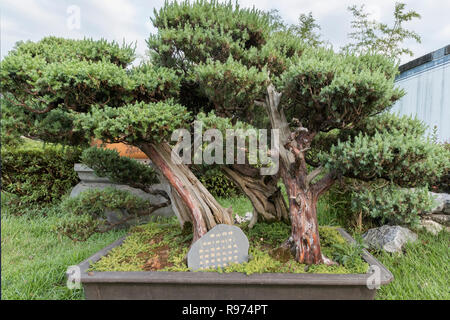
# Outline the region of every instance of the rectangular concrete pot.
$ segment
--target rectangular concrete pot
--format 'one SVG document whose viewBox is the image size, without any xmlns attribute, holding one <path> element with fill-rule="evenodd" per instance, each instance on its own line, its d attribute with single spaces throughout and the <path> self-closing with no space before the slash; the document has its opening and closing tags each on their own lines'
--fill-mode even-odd
<svg viewBox="0 0 450 320">
<path fill-rule="evenodd" d="M 367 285 L 369 277 L 379 276 L 379 284 L 384 285 L 392 281 L 393 277 L 390 271 L 364 249 L 363 258 L 376 272 L 364 274 L 306 274 L 268 273 L 247 275 L 240 273 L 233 273 L 223 274 L 211 272 L 153 272 L 149 271 L 135 272 L 87 272 L 90 266 L 108 253 L 111 249 L 120 245 L 125 238 L 122 238 L 95 254 L 78 265 L 81 272 L 81 282 L 84 288 L 86 299 L 107 299 L 198 300 L 275 300 L 310 299 L 374 299 L 377 289 L 369 289 Z M 343 230 L 339 229 L 342 235 L 350 242 L 354 242 L 350 235 Z"/>
</svg>

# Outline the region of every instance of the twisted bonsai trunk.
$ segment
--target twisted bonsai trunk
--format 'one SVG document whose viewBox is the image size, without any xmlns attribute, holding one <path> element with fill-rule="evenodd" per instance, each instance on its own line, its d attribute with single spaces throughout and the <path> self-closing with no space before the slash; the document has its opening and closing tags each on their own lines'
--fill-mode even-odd
<svg viewBox="0 0 450 320">
<path fill-rule="evenodd" d="M 329 260 L 322 256 L 317 221 L 317 202 L 320 195 L 331 187 L 335 180 L 335 172 L 328 172 L 317 182 L 312 185 L 312 181 L 322 173 L 322 168 L 318 168 L 309 173 L 306 164 L 305 153 L 309 148 L 316 134 L 303 127 L 299 121 L 294 118 L 292 124 L 293 130 L 291 131 L 290 126 L 286 119 L 284 112 L 280 106 L 281 94 L 276 91 L 273 85 L 269 85 L 265 102 L 262 102 L 268 113 L 272 128 L 279 130 L 279 141 L 280 173 L 285 185 L 289 199 L 289 211 L 291 222 L 291 238 L 283 246 L 293 252 L 298 262 L 308 264 L 319 264 Z"/>
<path fill-rule="evenodd" d="M 287 187 L 289 199 L 289 205 L 291 220 L 291 246 L 293 246 L 292 250 L 295 254 L 296 259 L 301 263 L 310 264 L 318 264 L 323 262 L 320 244 L 320 240 L 318 230 L 317 217 L 317 213 L 316 209 L 317 205 L 317 195 L 309 190 L 303 190 L 300 186 L 301 184 L 295 179 L 287 178 Z"/>
<path fill-rule="evenodd" d="M 190 216 L 190 220 L 193 226 L 193 242 L 199 239 L 209 230 L 218 224 L 233 224 L 232 213 L 231 208 L 223 208 L 201 183 L 186 165 L 181 163 L 181 159 L 176 155 L 171 152 L 172 150 L 168 143 L 162 142 L 158 144 L 145 143 L 139 147 L 149 158 L 153 164 L 161 173 L 173 188 L 179 197 L 174 197 L 176 201 L 181 200 L 183 205 L 189 210 Z M 178 157 L 175 162 L 173 157 Z M 179 202 L 177 207 L 181 207 Z"/>
<path fill-rule="evenodd" d="M 260 175 L 259 169 L 243 164 L 242 165 L 236 164 L 237 165 L 223 166 L 222 170 L 239 188 L 247 197 L 251 201 L 253 208 L 253 216 L 249 226 L 251 229 L 258 220 L 267 222 L 280 221 L 289 222 L 289 211 L 280 189 L 277 185 L 279 178 L 279 174 L 271 176 L 264 176 Z"/>
</svg>

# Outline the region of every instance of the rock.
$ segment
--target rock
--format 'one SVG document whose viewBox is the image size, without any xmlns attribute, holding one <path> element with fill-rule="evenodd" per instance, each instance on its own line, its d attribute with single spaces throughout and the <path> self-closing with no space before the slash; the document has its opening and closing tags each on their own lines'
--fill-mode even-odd
<svg viewBox="0 0 450 320">
<path fill-rule="evenodd" d="M 425 218 L 428 219 L 438 223 L 446 226 L 450 226 L 450 215 L 444 214 L 433 214 L 425 216 L 427 217 Z"/>
<path fill-rule="evenodd" d="M 403 245 L 408 242 L 415 242 L 417 239 L 417 235 L 413 232 L 406 228 L 399 226 L 391 226 L 385 225 L 378 228 L 373 228 L 367 231 L 363 236 L 363 238 L 370 248 L 377 249 L 382 249 L 388 252 L 401 252 Z"/>
<path fill-rule="evenodd" d="M 443 226 L 436 222 L 431 220 L 426 219 L 422 219 L 419 227 L 420 229 L 424 229 L 428 232 L 434 235 L 437 235 L 443 228 Z"/>
<path fill-rule="evenodd" d="M 243 263 L 248 261 L 248 256 L 249 242 L 246 236 L 240 228 L 236 226 L 232 226 L 224 224 L 218 224 L 199 239 L 192 245 L 187 255 L 187 261 L 188 267 L 192 270 L 200 270 L 212 268 L 224 267 L 234 263 Z"/>
<path fill-rule="evenodd" d="M 430 194 L 434 197 L 436 205 L 433 209 L 432 208 L 428 214 L 439 213 L 450 214 L 450 194 L 444 193 L 436 193 L 430 192 Z"/>
<path fill-rule="evenodd" d="M 251 212 L 247 212 L 243 217 L 236 214 L 235 219 L 235 223 L 240 224 L 251 220 L 253 215 L 253 213 Z"/>
</svg>

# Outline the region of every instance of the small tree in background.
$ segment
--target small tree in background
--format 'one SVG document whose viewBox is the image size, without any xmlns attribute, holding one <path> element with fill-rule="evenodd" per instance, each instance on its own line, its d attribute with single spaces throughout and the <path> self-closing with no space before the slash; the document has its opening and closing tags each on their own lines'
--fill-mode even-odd
<svg viewBox="0 0 450 320">
<path fill-rule="evenodd" d="M 403 24 L 416 18 L 422 18 L 417 12 L 412 10 L 405 12 L 406 3 L 396 3 L 394 11 L 394 25 L 392 26 L 372 20 L 370 20 L 370 14 L 364 11 L 365 9 L 364 5 L 359 7 L 353 5 L 347 9 L 352 13 L 354 20 L 350 23 L 353 30 L 348 36 L 354 41 L 341 48 L 344 50 L 361 54 L 367 53 L 382 54 L 394 59 L 399 60 L 402 55 L 406 54 L 412 57 L 413 53 L 410 49 L 402 47 L 403 42 L 408 39 L 412 39 L 419 43 L 421 42 L 421 38 L 416 32 L 405 29 Z"/>
<path fill-rule="evenodd" d="M 316 47 L 324 44 L 324 41 L 320 40 L 321 36 L 318 32 L 321 28 L 319 24 L 317 24 L 315 19 L 312 14 L 312 11 L 307 14 L 301 14 L 298 19 L 298 25 L 293 25 L 289 27 L 289 31 L 293 32 L 295 34 L 307 44 L 311 46 Z"/>
</svg>

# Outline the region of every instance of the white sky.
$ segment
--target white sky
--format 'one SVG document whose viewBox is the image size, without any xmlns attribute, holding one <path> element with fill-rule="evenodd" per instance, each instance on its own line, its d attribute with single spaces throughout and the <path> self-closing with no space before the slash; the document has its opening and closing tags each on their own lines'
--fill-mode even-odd
<svg viewBox="0 0 450 320">
<path fill-rule="evenodd" d="M 1 57 L 5 56 L 13 47 L 16 41 L 23 40 L 31 40 L 35 41 L 50 35 L 73 38 L 91 37 L 95 39 L 105 38 L 109 40 L 132 42 L 137 42 L 137 54 L 144 56 L 146 49 L 145 41 L 151 33 L 155 32 L 149 19 L 153 14 L 153 8 L 159 9 L 163 4 L 165 0 L 1 0 Z M 329 40 L 336 49 L 347 43 L 347 35 L 350 30 L 351 15 L 347 10 L 348 6 L 354 4 L 365 4 L 368 11 L 373 13 L 373 17 L 387 23 L 391 23 L 395 0 L 390 0 L 270 0 L 239 0 L 241 7 L 256 7 L 263 10 L 278 9 L 286 23 L 296 23 L 299 15 L 311 11 L 321 27 L 322 39 Z M 450 0 L 403 0 L 407 5 L 407 9 L 412 9 L 422 14 L 422 19 L 407 23 L 406 27 L 419 33 L 422 38 L 422 43 L 407 42 L 407 46 L 415 53 L 414 57 L 403 56 L 402 63 L 450 44 Z M 80 29 L 70 29 L 67 24 L 69 15 L 68 8 L 73 5 L 78 6 L 80 10 Z"/>
</svg>

